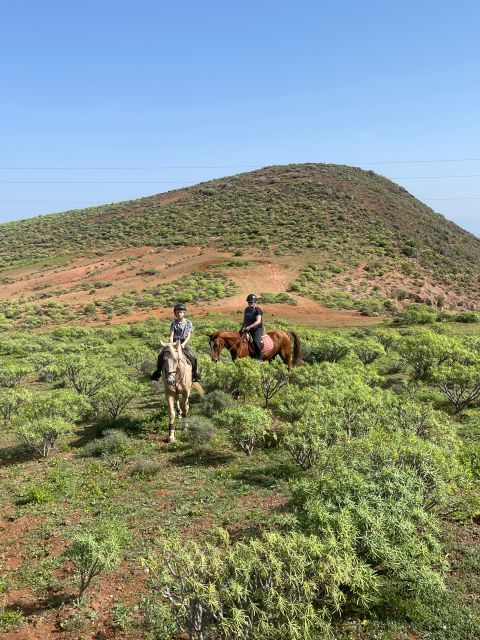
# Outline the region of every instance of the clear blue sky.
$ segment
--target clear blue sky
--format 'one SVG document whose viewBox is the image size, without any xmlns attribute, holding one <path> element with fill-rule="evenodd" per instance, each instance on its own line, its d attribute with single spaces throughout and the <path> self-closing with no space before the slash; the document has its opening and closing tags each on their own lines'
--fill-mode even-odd
<svg viewBox="0 0 480 640">
<path fill-rule="evenodd" d="M 0 0 L 0 221 L 142 196 L 264 165 L 297 162 L 333 162 L 363 166 L 394 179 L 432 207 L 480 237 L 480 4 L 476 1 L 426 0 L 304 1 L 178 2 L 105 0 Z"/>
</svg>

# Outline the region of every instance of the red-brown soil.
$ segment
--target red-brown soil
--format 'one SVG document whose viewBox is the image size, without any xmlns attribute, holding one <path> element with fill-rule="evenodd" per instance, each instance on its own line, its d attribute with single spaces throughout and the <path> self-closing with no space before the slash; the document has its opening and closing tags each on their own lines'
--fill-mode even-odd
<svg viewBox="0 0 480 640">
<path fill-rule="evenodd" d="M 204 316 L 208 314 L 236 314 L 245 307 L 245 296 L 250 292 L 280 293 L 285 291 L 298 274 L 302 264 L 298 257 L 282 258 L 277 261 L 271 257 L 251 255 L 247 266 L 231 267 L 226 264 L 235 257 L 231 254 L 210 248 L 186 247 L 160 251 L 150 247 L 137 247 L 113 251 L 101 256 L 87 256 L 76 259 L 65 266 L 25 268 L 5 273 L 5 282 L 0 289 L 0 300 L 19 300 L 45 292 L 56 292 L 51 298 L 35 300 L 32 304 L 41 304 L 52 300 L 77 307 L 96 300 L 103 300 L 134 289 L 138 291 L 171 281 L 194 272 L 225 263 L 221 271 L 237 283 L 239 293 L 231 297 L 190 306 L 189 313 L 194 316 Z M 282 319 L 310 326 L 334 327 L 364 325 L 378 322 L 378 318 L 365 317 L 356 312 L 330 309 L 298 295 L 293 295 L 298 305 L 278 304 L 262 304 L 266 319 Z M 138 311 L 125 316 L 113 318 L 109 323 L 118 323 L 140 321 L 152 316 L 162 318 L 171 316 L 170 308 L 151 311 Z M 95 289 L 94 283 L 107 280 L 112 286 Z M 155 271 L 154 275 L 146 275 L 141 272 L 148 269 Z"/>
</svg>

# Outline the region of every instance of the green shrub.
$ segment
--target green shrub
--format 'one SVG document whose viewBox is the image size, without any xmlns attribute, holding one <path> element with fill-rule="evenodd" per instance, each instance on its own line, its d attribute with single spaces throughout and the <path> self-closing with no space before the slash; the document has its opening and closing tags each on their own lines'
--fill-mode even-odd
<svg viewBox="0 0 480 640">
<path fill-rule="evenodd" d="M 338 362 L 347 356 L 351 352 L 352 346 L 350 342 L 344 338 L 339 336 L 325 336 L 319 344 L 316 344 L 305 349 L 304 358 L 306 362 L 315 363 L 327 361 L 328 362 Z"/>
<path fill-rule="evenodd" d="M 413 303 L 406 306 L 404 310 L 399 313 L 392 321 L 396 324 L 403 324 L 407 325 L 414 324 L 431 324 L 436 322 L 438 318 L 438 312 L 433 308 L 423 304 Z"/>
<path fill-rule="evenodd" d="M 452 359 L 459 346 L 456 341 L 428 330 L 422 330 L 415 334 L 403 338 L 397 343 L 396 348 L 405 363 L 411 367 L 413 371 L 413 378 L 421 380 L 427 380 L 434 369 L 446 362 Z"/>
<path fill-rule="evenodd" d="M 187 442 L 198 447 L 207 447 L 211 445 L 215 437 L 215 427 L 212 421 L 207 417 L 199 415 L 190 415 L 187 420 L 185 426 L 184 437 Z"/>
<path fill-rule="evenodd" d="M 78 393 L 86 396 L 91 399 L 95 398 L 99 391 L 105 387 L 116 378 L 116 373 L 105 365 L 104 361 L 99 358 L 80 356 L 77 354 L 65 356 L 58 361 L 63 375 L 71 384 Z"/>
<path fill-rule="evenodd" d="M 51 463 L 50 468 L 45 478 L 41 481 L 32 485 L 22 492 L 20 496 L 20 502 L 27 504 L 44 504 L 54 502 L 63 499 L 74 491 L 76 484 L 76 478 L 71 469 L 62 461 L 55 460 Z"/>
<path fill-rule="evenodd" d="M 118 375 L 116 378 L 98 391 L 95 395 L 95 403 L 110 416 L 113 421 L 117 420 L 126 409 L 133 399 L 141 395 L 143 391 L 142 386 Z"/>
<path fill-rule="evenodd" d="M 385 349 L 380 343 L 373 339 L 366 338 L 353 344 L 354 351 L 360 360 L 365 364 L 370 364 L 380 357 L 385 354 Z"/>
<path fill-rule="evenodd" d="M 65 552 L 66 557 L 73 563 L 75 571 L 79 574 L 80 581 L 79 590 L 79 597 L 83 598 L 85 591 L 89 586 L 93 578 L 105 571 L 111 570 L 117 566 L 120 560 L 120 555 L 127 536 L 127 531 L 121 523 L 114 521 L 105 521 L 103 522 L 83 525 L 80 533 L 75 536 L 72 543 Z"/>
<path fill-rule="evenodd" d="M 450 365 L 444 365 L 435 370 L 433 377 L 434 384 L 453 405 L 455 413 L 459 413 L 474 403 L 480 396 L 480 364 L 470 365 L 464 365 L 457 362 Z"/>
<path fill-rule="evenodd" d="M 292 488 L 292 500 L 302 530 L 321 539 L 332 536 L 338 546 L 355 555 L 359 562 L 364 562 L 378 579 L 378 601 L 396 599 L 400 602 L 417 598 L 426 601 L 444 591 L 443 574 L 447 566 L 438 537 L 438 522 L 433 512 L 434 506 L 446 501 L 449 482 L 449 457 L 436 447 L 413 436 L 406 437 L 402 434 L 386 438 L 380 432 L 366 438 L 353 439 L 348 443 L 328 450 L 313 475 L 295 483 Z"/>
<path fill-rule="evenodd" d="M 184 630 L 190 638 L 254 638 L 258 640 L 313 640 L 329 637 L 331 619 L 345 604 L 345 593 L 349 593 L 352 600 L 364 606 L 369 602 L 376 587 L 376 581 L 371 571 L 348 552 L 337 545 L 331 536 L 323 539 L 293 531 L 287 534 L 269 533 L 246 542 L 229 543 L 227 532 L 220 532 L 221 542 L 201 546 L 195 542 L 169 537 L 159 542 L 159 556 L 147 558 L 144 562 L 153 578 L 156 592 L 162 595 L 159 603 L 171 611 L 167 619 L 176 621 L 176 631 Z"/>
<path fill-rule="evenodd" d="M 476 323 L 480 322 L 480 315 L 476 312 L 472 312 L 464 311 L 456 314 L 454 318 L 455 322 L 468 323 Z"/>
<path fill-rule="evenodd" d="M 131 438 L 122 431 L 112 429 L 108 429 L 103 432 L 102 438 L 98 438 L 88 443 L 83 449 L 83 455 L 88 456 L 100 456 L 106 458 L 113 458 L 124 461 L 133 455 L 135 449 Z"/>
<path fill-rule="evenodd" d="M 45 417 L 32 421 L 20 422 L 14 425 L 16 435 L 23 444 L 30 449 L 36 452 L 42 457 L 47 457 L 55 444 L 59 436 L 71 434 L 74 428 L 74 424 L 58 416 L 56 417 Z"/>
<path fill-rule="evenodd" d="M 219 390 L 215 390 L 205 395 L 201 402 L 201 409 L 206 416 L 213 417 L 215 413 L 217 413 L 225 409 L 233 406 L 234 402 L 231 395 Z"/>
<path fill-rule="evenodd" d="M 219 426 L 228 430 L 233 443 L 250 456 L 257 440 L 264 437 L 267 431 L 271 419 L 269 413 L 262 409 L 251 405 L 240 405 L 230 409 L 226 409 L 215 416 L 215 421 Z"/>
<path fill-rule="evenodd" d="M 0 386 L 3 387 L 12 388 L 20 384 L 26 377 L 32 373 L 31 367 L 29 366 L 14 364 L 4 364 L 0 366 Z"/>
<path fill-rule="evenodd" d="M 56 389 L 52 390 L 42 391 L 31 395 L 20 407 L 19 412 L 19 420 L 25 420 L 33 422 L 45 418 L 54 418 L 59 417 L 68 422 L 76 422 L 85 416 L 90 411 L 91 406 L 87 399 L 68 389 Z"/>
<path fill-rule="evenodd" d="M 260 365 L 260 387 L 265 403 L 265 407 L 267 407 L 270 401 L 289 381 L 289 372 L 286 366 L 280 360 L 275 360 L 271 362 L 262 362 Z"/>
<path fill-rule="evenodd" d="M 0 415 L 4 421 L 8 422 L 18 414 L 21 406 L 29 400 L 30 396 L 30 392 L 25 389 L 9 388 L 0 393 Z"/>
</svg>

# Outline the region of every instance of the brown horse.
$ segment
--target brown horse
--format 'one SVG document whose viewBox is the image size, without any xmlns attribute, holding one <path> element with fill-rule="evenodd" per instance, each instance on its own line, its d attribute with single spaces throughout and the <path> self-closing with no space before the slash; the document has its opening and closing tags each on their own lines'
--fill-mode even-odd
<svg viewBox="0 0 480 640">
<path fill-rule="evenodd" d="M 274 346 L 268 351 L 262 353 L 262 360 L 273 360 L 278 354 L 286 366 L 290 369 L 292 365 L 296 365 L 300 363 L 302 359 L 300 340 L 299 336 L 293 331 L 286 332 L 279 330 L 273 330 L 268 332 Z M 219 360 L 221 352 L 224 348 L 228 349 L 234 362 L 237 358 L 249 357 L 253 353 L 250 349 L 249 344 L 240 333 L 231 331 L 219 331 L 208 334 L 212 360 L 216 362 Z M 290 340 L 289 333 L 293 338 L 293 358 L 292 355 L 292 346 Z"/>
</svg>

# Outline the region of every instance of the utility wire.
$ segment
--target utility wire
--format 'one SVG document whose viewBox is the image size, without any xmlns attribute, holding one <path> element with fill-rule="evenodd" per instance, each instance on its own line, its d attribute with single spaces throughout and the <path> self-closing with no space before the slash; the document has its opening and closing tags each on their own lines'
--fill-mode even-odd
<svg viewBox="0 0 480 640">
<path fill-rule="evenodd" d="M 18 181 L 14 180 L 0 180 L 0 184 L 199 184 L 199 181 L 177 180 L 157 180 L 139 181 L 117 180 L 112 181 L 96 180 L 66 181 L 34 180 L 30 181 L 22 180 Z M 480 177 L 480 174 L 469 174 L 467 175 L 441 175 L 419 176 L 404 176 L 387 178 L 391 180 L 404 180 L 427 179 L 463 179 Z M 209 182 L 220 178 L 204 181 L 202 182 Z M 286 183 L 291 181 L 285 178 Z"/>
<path fill-rule="evenodd" d="M 0 203 L 60 203 L 95 204 L 114 205 L 119 203 L 117 202 L 93 201 L 59 200 L 0 200 Z M 418 196 L 417 198 L 421 201 L 448 201 L 475 200 L 480 200 L 480 196 L 464 197 L 460 197 L 434 198 Z M 139 200 L 153 197 L 155 196 L 142 196 L 138 198 L 128 198 L 129 201 L 135 199 Z"/>
<path fill-rule="evenodd" d="M 0 170 L 154 170 L 177 169 L 236 169 L 261 168 L 269 166 L 274 166 L 267 163 L 262 165 L 256 164 L 234 165 L 172 165 L 136 167 L 123 167 L 119 166 L 115 167 L 44 167 L 0 166 Z M 398 160 L 368 161 L 332 162 L 320 163 L 323 164 L 371 165 L 398 164 L 437 163 L 464 162 L 479 162 L 480 158 L 457 158 L 455 159 L 432 159 Z M 318 162 L 307 162 L 305 163 L 291 163 L 294 164 L 318 164 Z"/>
</svg>

